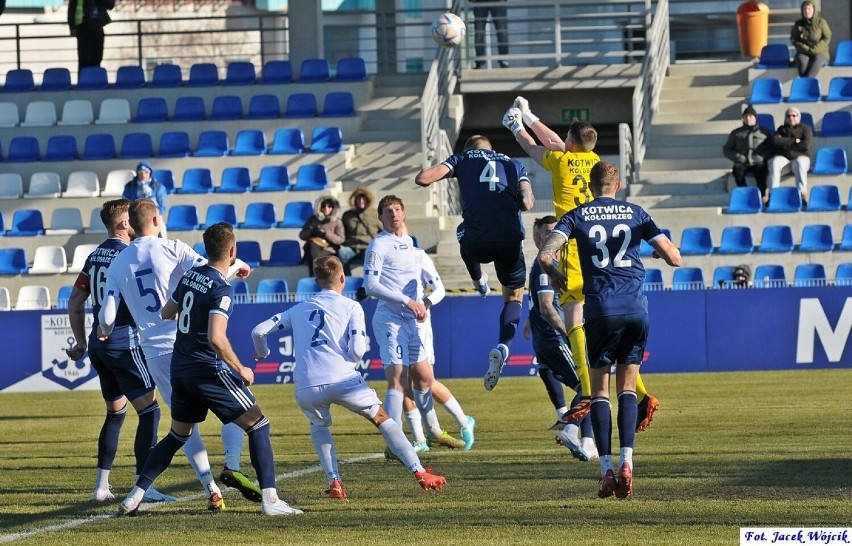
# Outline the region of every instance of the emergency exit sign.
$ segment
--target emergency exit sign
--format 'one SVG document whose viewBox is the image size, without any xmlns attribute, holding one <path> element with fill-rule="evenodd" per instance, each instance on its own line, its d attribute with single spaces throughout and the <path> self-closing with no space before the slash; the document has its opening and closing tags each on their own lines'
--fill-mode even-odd
<svg viewBox="0 0 852 546">
<path fill-rule="evenodd" d="M 562 109 L 561 112 L 562 123 L 570 123 L 574 120 L 587 122 L 590 118 L 589 109 L 587 108 L 574 108 L 570 109 Z"/>
</svg>

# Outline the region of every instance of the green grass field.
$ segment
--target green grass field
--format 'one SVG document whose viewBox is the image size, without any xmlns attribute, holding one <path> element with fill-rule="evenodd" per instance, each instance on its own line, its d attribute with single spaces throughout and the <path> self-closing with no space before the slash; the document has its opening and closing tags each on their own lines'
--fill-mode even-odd
<svg viewBox="0 0 852 546">
<path fill-rule="evenodd" d="M 401 465 L 384 461 L 382 438 L 369 423 L 343 410 L 336 411 L 334 430 L 340 460 L 362 459 L 340 467 L 351 498 L 345 502 L 324 499 L 325 482 L 311 444 L 306 420 L 294 405 L 292 386 L 263 386 L 253 389 L 270 421 L 281 495 L 305 511 L 303 516 L 287 518 L 261 517 L 258 507 L 231 491 L 226 492 L 227 512 L 209 515 L 197 480 L 182 454 L 156 483 L 158 489 L 181 498 L 180 502 L 156 507 L 135 518 L 112 518 L 118 502 L 100 506 L 88 500 L 93 486 L 97 434 L 104 415 L 98 392 L 0 395 L 0 541 L 21 544 L 347 544 L 568 544 L 682 545 L 737 544 L 742 526 L 849 526 L 852 511 L 849 409 L 852 405 L 852 369 L 789 372 L 647 375 L 646 381 L 663 405 L 650 428 L 637 436 L 635 463 L 635 495 L 626 500 L 596 498 L 598 462 L 581 463 L 553 441 L 554 433 L 546 430 L 555 417 L 538 378 L 504 378 L 492 393 L 485 392 L 479 379 L 447 381 L 467 412 L 477 417 L 476 445 L 471 452 L 434 451 L 424 456 L 424 463 L 449 479 L 442 492 L 424 493 Z M 128 492 L 133 478 L 132 440 L 137 418 L 129 412 L 111 481 L 119 500 Z M 223 463 L 217 423 L 208 421 L 202 428 L 215 470 Z M 447 414 L 438 410 L 446 429 L 457 432 Z M 246 473 L 253 476 L 246 447 L 243 459 Z M 164 412 L 160 436 L 168 429 L 168 415 Z M 385 384 L 374 384 L 382 397 Z"/>
</svg>

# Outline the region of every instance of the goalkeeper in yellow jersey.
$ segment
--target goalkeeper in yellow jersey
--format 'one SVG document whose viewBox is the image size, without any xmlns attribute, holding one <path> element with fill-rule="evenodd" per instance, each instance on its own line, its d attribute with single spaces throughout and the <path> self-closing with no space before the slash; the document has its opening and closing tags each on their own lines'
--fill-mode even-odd
<svg viewBox="0 0 852 546">
<path fill-rule="evenodd" d="M 553 203 L 557 218 L 593 199 L 588 183 L 591 168 L 601 160 L 594 150 L 598 135 L 593 126 L 585 122 L 573 122 L 564 141 L 531 112 L 528 101 L 520 95 L 503 117 L 503 125 L 512 132 L 516 140 L 529 156 L 551 174 L 553 188 Z M 583 319 L 583 279 L 575 240 L 571 239 L 565 244 L 560 253 L 559 269 L 567 276 L 567 287 L 558 298 L 563 311 L 569 340 L 581 386 L 582 400 L 563 416 L 564 421 L 574 421 L 588 413 L 591 394 Z M 640 376 L 637 380 L 637 395 L 640 400 L 637 430 L 644 430 L 651 421 L 659 403 L 656 398 L 646 392 Z M 524 125 L 528 126 L 543 145 L 537 144 L 535 139 L 526 131 Z"/>
</svg>

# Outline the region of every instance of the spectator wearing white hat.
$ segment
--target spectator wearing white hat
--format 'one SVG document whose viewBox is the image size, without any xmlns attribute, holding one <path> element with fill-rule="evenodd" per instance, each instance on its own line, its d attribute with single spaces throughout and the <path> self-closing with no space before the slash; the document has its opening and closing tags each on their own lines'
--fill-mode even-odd
<svg viewBox="0 0 852 546">
<path fill-rule="evenodd" d="M 153 170 L 150 164 L 146 161 L 140 161 L 136 167 L 136 175 L 134 179 L 128 182 L 125 186 L 123 194 L 123 198 L 133 201 L 137 199 L 151 199 L 157 206 L 160 216 L 165 217 L 167 209 L 167 190 L 165 186 L 153 178 Z M 161 237 L 167 238 L 165 222 L 162 222 Z"/>
</svg>

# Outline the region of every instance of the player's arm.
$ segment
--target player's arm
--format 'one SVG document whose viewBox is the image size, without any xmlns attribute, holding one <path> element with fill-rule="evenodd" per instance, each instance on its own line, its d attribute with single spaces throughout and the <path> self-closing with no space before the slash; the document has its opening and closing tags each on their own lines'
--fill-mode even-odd
<svg viewBox="0 0 852 546">
<path fill-rule="evenodd" d="M 519 108 L 512 107 L 507 110 L 503 117 L 502 124 L 513 133 L 515 139 L 529 157 L 536 161 L 539 165 L 543 166 L 543 158 L 546 148 L 537 144 L 530 134 L 525 129 L 522 120 L 522 114 Z"/>
<path fill-rule="evenodd" d="M 112 283 L 108 271 L 104 299 L 101 303 L 101 309 L 99 313 L 99 330 L 98 335 L 99 339 L 106 339 L 113 329 L 117 315 L 117 311 L 120 301 L 120 293 L 116 285 Z"/>
<path fill-rule="evenodd" d="M 542 245 L 539 251 L 537 258 L 544 272 L 548 275 L 555 290 L 565 290 L 567 278 L 557 267 L 561 250 L 567 239 L 561 232 L 553 231 Z"/>
<path fill-rule="evenodd" d="M 365 319 L 363 309 L 360 304 L 356 304 L 350 317 L 348 327 L 348 345 L 349 355 L 353 362 L 360 361 L 367 349 L 367 341 Z"/>
<path fill-rule="evenodd" d="M 89 281 L 88 276 L 81 273 L 74 285 L 68 304 L 69 323 L 75 339 L 75 346 L 65 351 L 68 357 L 75 361 L 81 359 L 87 348 L 87 340 L 85 332 L 85 302 L 89 295 Z"/>
<path fill-rule="evenodd" d="M 243 379 L 246 385 L 251 385 L 254 381 L 253 369 L 243 366 L 234 351 L 227 336 L 227 331 L 228 317 L 221 313 L 215 312 L 211 312 L 208 317 L 208 337 L 211 344 L 221 360 L 233 370 L 237 375 Z"/>
<path fill-rule="evenodd" d="M 550 291 L 540 291 L 538 292 L 537 303 L 540 313 L 547 323 L 567 339 L 568 337 L 568 332 L 564 322 L 557 311 L 553 304 L 554 298 L 554 292 Z"/>
<path fill-rule="evenodd" d="M 563 139 L 532 113 L 528 101 L 524 97 L 519 96 L 515 98 L 514 107 L 520 109 L 523 121 L 533 132 L 546 150 L 565 152 L 565 143 Z"/>
<path fill-rule="evenodd" d="M 281 313 L 273 316 L 257 325 L 253 329 L 251 334 L 254 347 L 254 360 L 267 357 L 270 353 L 267 343 L 267 335 L 274 331 L 279 331 L 290 328 L 289 314 L 285 313 Z"/>
<path fill-rule="evenodd" d="M 235 278 L 244 279 L 248 277 L 251 273 L 251 267 L 239 258 L 236 258 L 234 264 L 230 266 L 227 272 L 226 279 L 231 280 Z"/>
<path fill-rule="evenodd" d="M 435 266 L 433 261 L 424 251 L 422 254 L 422 264 L 421 279 L 431 290 L 429 294 L 425 296 L 423 302 L 427 309 L 440 302 L 446 296 L 446 291 Z"/>
<path fill-rule="evenodd" d="M 422 169 L 415 177 L 415 183 L 419 186 L 427 187 L 436 182 L 447 177 L 451 171 L 449 166 L 444 163 L 440 163 L 440 164 Z"/>
<path fill-rule="evenodd" d="M 661 234 L 661 235 L 651 240 L 649 243 L 654 250 L 652 256 L 655 258 L 661 258 L 669 265 L 675 267 L 680 267 L 682 264 L 682 258 L 679 250 L 665 234 Z"/>
<path fill-rule="evenodd" d="M 179 306 L 177 302 L 170 298 L 162 308 L 160 315 L 163 320 L 175 320 L 179 311 Z"/>
<path fill-rule="evenodd" d="M 520 201 L 519 206 L 522 211 L 526 211 L 531 210 L 534 206 L 535 200 L 531 184 L 527 179 L 521 180 L 519 185 Z"/>
</svg>

